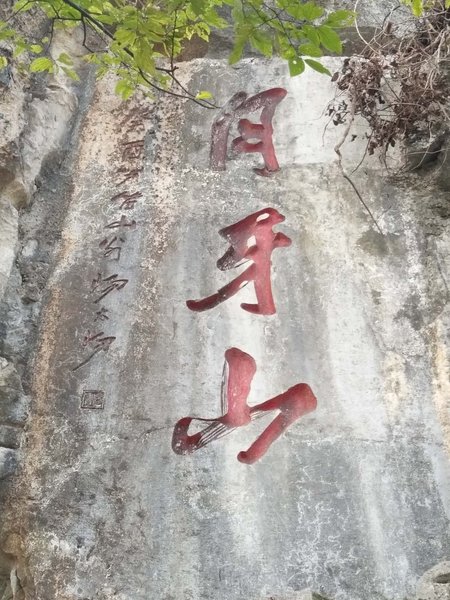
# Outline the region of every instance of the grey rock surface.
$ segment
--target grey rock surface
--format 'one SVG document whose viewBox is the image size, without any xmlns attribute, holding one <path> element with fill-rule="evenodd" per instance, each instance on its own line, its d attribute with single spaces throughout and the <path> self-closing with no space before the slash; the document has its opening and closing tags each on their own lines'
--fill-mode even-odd
<svg viewBox="0 0 450 600">
<path fill-rule="evenodd" d="M 0 199 L 0 220 L 1 226 L 0 247 L 0 297 L 2 297 L 7 284 L 15 255 L 18 238 L 18 214 L 16 209 L 8 202 Z"/>
<path fill-rule="evenodd" d="M 260 156 L 232 157 L 223 173 L 211 173 L 208 165 L 210 125 L 215 115 L 188 104 L 150 107 L 138 99 L 123 106 L 113 94 L 114 82 L 104 82 L 92 90 L 92 78 L 86 80 L 81 105 L 65 81 L 36 82 L 31 91 L 11 83 L 0 98 L 0 195 L 7 219 L 0 219 L 0 288 L 3 278 L 5 295 L 0 314 L 0 390 L 0 480 L 0 502 L 7 495 L 0 521 L 0 599 L 7 600 L 391 600 L 448 598 L 447 570 L 450 547 L 450 402 L 448 276 L 450 269 L 449 205 L 443 165 L 439 189 L 423 174 L 396 182 L 367 159 L 352 177 L 384 233 L 378 232 L 339 170 L 333 148 L 342 132 L 325 126 L 324 110 L 334 91 L 328 80 L 310 71 L 291 81 L 283 64 L 250 56 L 230 70 L 225 61 L 232 39 L 227 33 L 216 36 L 209 48 L 194 44 L 184 59 L 207 56 L 180 67 L 179 75 L 191 89 L 211 90 L 220 104 L 240 89 L 252 94 L 280 84 L 289 90 L 275 117 L 275 144 L 282 171 L 268 180 L 253 174 Z M 319 401 L 317 410 L 293 424 L 258 463 L 248 467 L 235 460 L 273 417 L 241 429 L 189 456 L 175 455 L 170 448 L 174 423 L 186 414 L 209 418 L 219 416 L 223 355 L 233 345 L 253 355 L 258 366 L 248 403 L 256 404 L 303 380 L 311 385 Z M 245 313 L 238 305 L 254 298 L 251 284 L 216 309 L 194 315 L 184 301 L 212 293 L 234 276 L 214 267 L 226 248 L 217 230 L 267 206 L 276 208 L 287 217 L 279 227 L 294 243 L 273 253 L 272 281 L 278 314 L 268 318 Z M 362 34 L 368 35 L 386 16 L 386 4 L 360 3 Z M 364 152 L 364 124 L 356 123 L 357 141 L 343 145 L 344 167 L 351 173 Z M 126 279 L 122 291 L 114 289 L 97 305 L 92 292 L 99 275 Z M 21 430 L 29 410 L 22 470 L 14 480 Z M 116 235 L 124 241 L 118 260 L 105 256 L 105 242 Z M 137 204 L 123 208 L 115 195 L 140 191 Z M 107 229 L 122 216 L 137 223 L 135 228 Z M 97 333 L 115 340 L 91 355 Z M 347 50 L 355 47 L 360 37 L 349 31 Z M 60 52 L 68 41 L 55 38 L 54 53 Z M 21 211 L 20 240 L 17 235 L 17 209 Z M 332 72 L 341 61 L 327 59 Z M 137 167 L 139 178 L 124 179 Z M 41 304 L 45 311 L 37 332 Z"/>
<path fill-rule="evenodd" d="M 15 534 L 6 549 L 14 557 L 26 600 L 149 600 L 252 600 L 297 598 L 306 588 L 329 599 L 376 600 L 413 598 L 421 575 L 448 556 L 450 501 L 449 321 L 448 306 L 449 232 L 443 209 L 449 200 L 443 193 L 425 188 L 420 177 L 396 185 L 366 161 L 353 176 L 382 229 L 379 234 L 337 166 L 333 149 L 341 132 L 324 128 L 323 108 L 333 91 L 328 80 L 312 72 L 292 81 L 281 62 L 248 59 L 231 71 L 223 60 L 201 59 L 185 65 L 179 74 L 195 88 L 212 89 L 221 103 L 241 88 L 253 94 L 278 84 L 289 90 L 275 117 L 275 144 L 282 171 L 272 178 L 259 178 L 251 169 L 261 161 L 258 155 L 233 158 L 222 173 L 210 172 L 208 161 L 212 116 L 193 105 L 166 105 L 149 111 L 141 104 L 120 105 L 107 82 L 98 86 L 83 125 L 68 213 L 58 247 L 57 266 L 45 290 L 45 308 L 31 382 L 32 414 L 27 430 L 26 458 L 16 494 L 22 501 L 11 510 L 4 531 Z M 176 420 L 188 415 L 218 417 L 224 351 L 234 345 L 254 356 L 258 368 L 248 403 L 259 403 L 302 381 L 310 384 L 319 401 L 317 410 L 298 421 L 251 467 L 237 462 L 236 454 L 251 443 L 269 420 L 244 428 L 187 457 L 171 452 L 171 434 Z M 252 285 L 211 311 L 195 314 L 186 309 L 185 300 L 211 294 L 233 277 L 216 269 L 216 261 L 227 248 L 217 230 L 269 205 L 287 217 L 277 229 L 292 237 L 292 246 L 273 252 L 272 278 L 277 314 L 269 318 L 245 313 L 238 305 L 253 300 Z M 105 260 L 103 240 L 122 213 L 137 226 L 123 232 L 125 241 L 119 260 Z M 114 289 L 97 305 L 91 290 L 99 275 L 127 279 L 121 291 Z M 346 169 L 357 165 L 364 148 L 356 143 L 343 145 Z M 143 193 L 132 209 L 121 208 L 114 196 L 123 191 Z M 91 355 L 90 335 L 115 336 L 111 345 Z M 138 163 L 126 148 L 137 140 L 146 140 Z M 119 183 L 135 165 L 143 169 L 138 178 Z M 97 322 L 99 305 L 108 310 Z"/>
<path fill-rule="evenodd" d="M 60 74 L 46 81 L 45 92 L 40 98 L 36 91 L 40 81 L 29 83 L 19 76 L 0 89 L 0 301 L 3 296 L 17 249 L 18 229 L 18 210 L 29 204 L 36 189 L 36 181 L 46 161 L 55 159 L 66 143 L 67 136 L 70 131 L 70 122 L 77 106 L 77 98 L 75 92 Z M 61 47 L 69 43 L 71 39 L 60 33 L 53 42 L 53 53 L 61 52 Z"/>
<path fill-rule="evenodd" d="M 0 480 L 4 479 L 13 473 L 16 467 L 17 463 L 17 453 L 13 449 L 5 448 L 0 446 Z"/>
<path fill-rule="evenodd" d="M 25 422 L 28 402 L 21 381 L 34 336 L 30 333 L 36 326 L 39 305 L 49 269 L 49 256 L 54 250 L 54 243 L 46 235 L 45 226 L 37 227 L 43 248 L 37 259 L 33 256 L 37 249 L 36 240 L 23 241 L 27 231 L 25 210 L 29 209 L 28 218 L 35 219 L 37 210 L 29 208 L 32 198 L 36 196 L 37 187 L 42 187 L 42 178 L 52 162 L 61 179 L 61 159 L 69 149 L 72 119 L 77 108 L 77 90 L 59 74 L 42 84 L 42 77 L 34 76 L 31 81 L 18 76 L 8 81 L 8 85 L 0 87 L 0 353 L 9 358 L 0 358 L 0 447 L 6 448 L 0 459 L 0 468 L 5 476 L 11 474 L 16 455 L 9 450 L 19 448 L 22 427 Z M 54 38 L 51 52 L 60 53 L 63 47 L 75 42 L 60 32 Z M 44 205 L 51 216 L 46 222 L 53 226 L 52 238 L 59 232 L 55 222 L 62 209 L 48 208 L 49 200 L 47 197 Z M 34 18 L 18 25 L 26 29 L 33 20 L 34 32 L 45 23 Z M 21 237 L 19 241 L 19 215 L 21 223 Z M 59 198 L 60 208 L 65 203 Z M 50 252 L 45 246 L 51 245 Z M 24 252 L 20 252 L 24 244 Z"/>
</svg>

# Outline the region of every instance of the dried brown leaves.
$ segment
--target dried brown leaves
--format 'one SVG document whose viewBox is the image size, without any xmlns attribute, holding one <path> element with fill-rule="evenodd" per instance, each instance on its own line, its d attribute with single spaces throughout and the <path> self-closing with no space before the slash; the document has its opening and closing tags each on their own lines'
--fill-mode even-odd
<svg viewBox="0 0 450 600">
<path fill-rule="evenodd" d="M 396 29 L 389 20 L 383 28 L 366 46 L 360 55 L 345 59 L 341 70 L 333 75 L 338 91 L 337 98 L 328 106 L 328 113 L 334 125 L 347 124 L 357 115 L 363 117 L 369 125 L 367 148 L 367 154 L 373 154 L 378 149 L 384 159 L 389 147 L 418 134 L 434 135 L 445 122 L 449 123 L 448 110 L 448 101 L 450 94 L 450 78 L 447 69 L 450 59 L 450 11 L 437 7 L 427 13 L 423 18 L 415 20 L 414 25 L 400 38 L 396 36 Z M 351 130 L 347 126 L 345 138 Z"/>
</svg>

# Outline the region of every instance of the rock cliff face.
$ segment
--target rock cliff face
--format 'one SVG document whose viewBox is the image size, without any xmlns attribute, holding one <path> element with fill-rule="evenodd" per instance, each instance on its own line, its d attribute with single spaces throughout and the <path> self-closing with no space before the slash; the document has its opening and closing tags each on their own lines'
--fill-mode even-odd
<svg viewBox="0 0 450 600">
<path fill-rule="evenodd" d="M 179 76 L 198 89 L 212 89 L 221 105 L 241 89 L 250 94 L 281 86 L 289 92 L 276 110 L 274 142 L 281 171 L 267 179 L 251 170 L 262 162 L 258 153 L 233 158 L 220 173 L 209 169 L 210 131 L 215 115 L 192 104 L 121 102 L 113 95 L 113 82 L 95 83 L 89 74 L 75 91 L 60 82 L 47 82 L 40 93 L 13 83 L 3 91 L 6 119 L 0 162 L 0 196 L 6 217 L 1 219 L 3 290 L 0 374 L 0 489 L 4 502 L 0 559 L 5 599 L 50 600 L 261 600 L 445 598 L 450 592 L 448 569 L 450 496 L 450 418 L 448 277 L 450 240 L 447 195 L 419 176 L 393 182 L 377 164 L 366 159 L 352 177 L 383 232 L 379 234 L 339 169 L 333 149 L 341 132 L 325 128 L 324 108 L 334 92 L 328 79 L 310 71 L 292 80 L 281 62 L 247 58 L 230 70 L 219 42 L 203 57 L 184 63 Z M 302 381 L 310 385 L 318 401 L 317 409 L 293 423 L 256 464 L 246 466 L 236 459 L 274 418 L 273 413 L 187 456 L 171 451 L 174 423 L 189 415 L 210 419 L 219 416 L 224 351 L 234 346 L 254 357 L 257 366 L 248 405 L 260 404 Z M 275 250 L 270 271 L 277 314 L 268 317 L 243 311 L 239 304 L 254 302 L 254 287 L 250 284 L 233 298 L 202 314 L 189 311 L 184 301 L 210 295 L 234 278 L 237 271 L 217 271 L 216 262 L 228 247 L 217 231 L 269 206 L 287 218 L 274 229 L 290 237 L 293 245 Z M 360 137 L 342 148 L 349 173 L 365 152 Z M 19 470 L 14 470 L 19 445 L 22 457 Z M 337 68 L 340 59 L 328 58 L 329 68 Z"/>
<path fill-rule="evenodd" d="M 87 89 L 74 88 L 64 78 L 56 76 L 48 80 L 41 77 L 25 78 L 7 68 L 0 72 L 0 402 L 0 502 L 5 516 L 4 500 L 10 491 L 11 475 L 16 472 L 23 427 L 26 422 L 29 405 L 29 381 L 31 374 L 31 358 L 36 340 L 42 299 L 50 272 L 67 206 L 67 192 L 72 176 L 70 164 L 72 155 L 76 146 L 77 126 L 84 109 L 83 101 Z M 9 597 L 1 578 L 4 573 L 9 582 L 12 561 L 0 550 L 0 597 Z M 61 52 L 61 46 L 73 45 L 76 41 L 59 34 L 55 37 L 52 52 Z M 33 26 L 40 26 L 39 20 Z"/>
</svg>

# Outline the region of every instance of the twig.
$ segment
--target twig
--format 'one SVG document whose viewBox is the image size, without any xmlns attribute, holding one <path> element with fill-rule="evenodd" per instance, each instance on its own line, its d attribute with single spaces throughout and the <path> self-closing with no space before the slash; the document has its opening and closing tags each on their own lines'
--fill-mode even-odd
<svg viewBox="0 0 450 600">
<path fill-rule="evenodd" d="M 341 164 L 339 164 L 343 176 L 350 184 L 358 197 L 359 200 L 371 218 L 376 227 L 381 235 L 384 235 L 376 220 L 371 211 L 363 199 L 360 193 L 351 179 L 345 172 Z"/>
<path fill-rule="evenodd" d="M 207 100 L 204 101 L 198 100 L 194 95 L 187 91 L 175 77 L 174 78 L 173 72 L 169 74 L 175 82 L 185 91 L 185 94 L 180 94 L 168 89 L 163 88 L 152 81 L 150 79 L 141 68 L 135 69 L 150 87 L 162 93 L 166 93 L 174 97 L 184 99 L 188 99 L 205 108 L 212 109 L 220 108 Z M 78 11 L 89 23 L 91 23 L 106 35 L 109 39 L 113 40 L 114 36 L 107 28 L 86 10 L 71 0 L 63 0 L 64 3 Z M 124 48 L 124 50 L 130 57 L 134 59 L 134 53 L 128 48 Z M 168 71 L 165 69 L 156 67 L 159 71 Z M 122 65 L 131 66 L 124 64 L 122 60 Z"/>
<path fill-rule="evenodd" d="M 346 173 L 342 164 L 342 155 L 340 149 L 344 143 L 347 138 L 355 118 L 355 103 L 356 102 L 352 101 L 345 130 L 339 142 L 335 145 L 334 150 L 338 157 L 338 165 L 344 178 L 349 182 L 356 194 L 359 200 L 371 218 L 376 227 L 382 236 L 383 233 L 372 213 L 367 205 L 363 199 L 360 193 L 351 179 Z"/>
</svg>

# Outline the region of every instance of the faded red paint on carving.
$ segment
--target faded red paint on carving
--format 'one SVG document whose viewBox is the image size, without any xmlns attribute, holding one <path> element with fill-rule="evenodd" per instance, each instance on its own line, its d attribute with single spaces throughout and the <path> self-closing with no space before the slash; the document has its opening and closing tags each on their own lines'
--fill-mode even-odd
<svg viewBox="0 0 450 600">
<path fill-rule="evenodd" d="M 186 454 L 194 452 L 239 427 L 246 426 L 254 419 L 262 416 L 267 412 L 274 410 L 281 411 L 259 436 L 247 451 L 240 452 L 237 457 L 239 461 L 248 464 L 252 464 L 261 458 L 276 439 L 292 424 L 302 416 L 315 410 L 317 405 L 317 400 L 310 387 L 304 383 L 300 383 L 290 388 L 285 392 L 260 404 L 251 407 L 247 406 L 247 398 L 249 394 L 252 380 L 256 371 L 256 363 L 250 355 L 236 348 L 231 348 L 225 352 L 225 374 L 222 391 L 222 416 L 214 419 L 207 419 L 188 417 L 180 419 L 175 426 L 172 439 L 172 450 L 178 454 Z M 210 423 L 203 430 L 192 435 L 187 434 L 193 420 Z"/>
<path fill-rule="evenodd" d="M 245 92 L 239 92 L 233 96 L 213 123 L 211 139 L 210 165 L 213 170 L 225 170 L 229 132 L 232 124 L 245 114 L 261 110 L 260 123 L 253 123 L 246 119 L 239 119 L 238 124 L 239 137 L 234 139 L 232 143 L 233 151 L 241 153 L 260 153 L 264 160 L 264 168 L 254 168 L 255 172 L 266 177 L 280 169 L 273 144 L 273 126 L 272 121 L 276 108 L 288 92 L 282 88 L 272 88 L 249 98 Z M 249 140 L 257 140 L 255 143 Z"/>
<path fill-rule="evenodd" d="M 199 300 L 191 300 L 187 301 L 188 308 L 194 311 L 204 311 L 212 308 L 236 294 L 244 284 L 253 281 L 257 300 L 256 304 L 241 303 L 241 307 L 248 312 L 264 315 L 273 315 L 276 311 L 272 293 L 270 274 L 271 266 L 271 254 L 274 248 L 285 247 L 291 245 L 291 239 L 281 232 L 274 233 L 272 229 L 275 225 L 284 221 L 285 217 L 276 210 L 271 208 L 266 208 L 247 217 L 235 224 L 220 230 L 219 234 L 229 242 L 230 246 L 222 258 L 217 261 L 218 269 L 225 270 L 236 267 L 241 261 L 246 262 L 251 260 L 253 264 L 231 282 L 209 297 Z M 255 240 L 253 245 L 248 246 L 249 241 L 253 236 Z"/>
</svg>

